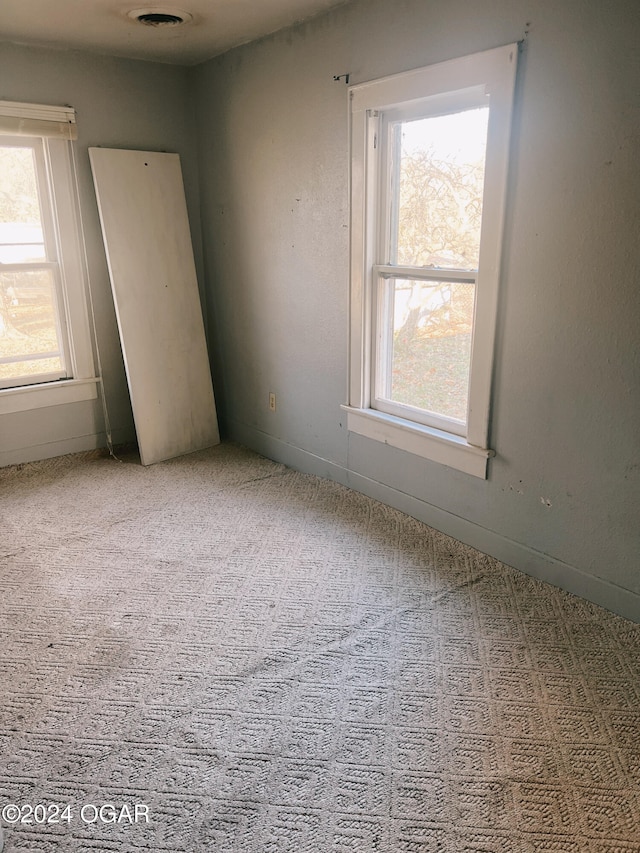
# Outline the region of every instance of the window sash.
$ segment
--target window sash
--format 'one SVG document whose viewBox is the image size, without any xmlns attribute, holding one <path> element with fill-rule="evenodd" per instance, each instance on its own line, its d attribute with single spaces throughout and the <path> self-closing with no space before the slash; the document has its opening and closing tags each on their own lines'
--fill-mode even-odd
<svg viewBox="0 0 640 853">
<path fill-rule="evenodd" d="M 391 399 L 390 393 L 392 370 L 394 322 L 393 323 L 392 292 L 387 283 L 394 280 L 406 280 L 463 283 L 477 286 L 477 271 L 438 269 L 385 265 L 375 265 L 373 269 L 372 282 L 373 293 L 372 304 L 374 308 L 372 321 L 371 385 L 370 404 L 373 409 L 460 436 L 466 436 L 468 421 L 468 402 L 470 398 L 470 374 L 467 389 L 467 410 L 464 419 L 453 418 L 433 410 L 418 407 Z"/>
<path fill-rule="evenodd" d="M 63 309 L 63 299 L 60 269 L 58 263 L 25 263 L 0 266 L 0 272 L 36 272 L 40 270 L 46 271 L 51 274 L 53 308 L 56 340 L 59 346 L 55 349 L 44 352 L 23 352 L 0 358 L 0 365 L 17 364 L 40 360 L 47 358 L 56 358 L 60 360 L 61 366 L 59 370 L 36 373 L 21 374 L 7 378 L 0 378 L 0 389 L 12 389 L 34 384 L 39 384 L 69 378 L 69 338 L 66 319 L 66 313 Z M 21 287 L 25 289 L 30 289 L 28 284 Z"/>
<path fill-rule="evenodd" d="M 373 251 L 374 256 L 383 262 L 373 265 L 369 286 L 371 290 L 372 332 L 371 339 L 370 404 L 373 409 L 461 436 L 466 436 L 469 422 L 469 402 L 471 398 L 471 363 L 465 392 L 467 404 L 464 418 L 454 418 L 428 408 L 421 408 L 392 400 L 390 391 L 393 366 L 393 313 L 390 305 L 391 291 L 383 282 L 392 279 L 408 279 L 420 281 L 461 282 L 475 285 L 477 298 L 477 270 L 457 269 L 450 267 L 420 267 L 396 264 L 400 191 L 400 134 L 403 123 L 417 120 L 449 115 L 480 108 L 492 108 L 485 86 L 473 86 L 459 91 L 443 93 L 406 105 L 369 113 L 368 120 L 372 125 L 379 151 L 377 164 L 378 182 L 377 226 L 375 230 L 376 245 Z"/>
<path fill-rule="evenodd" d="M 490 100 L 484 86 L 475 86 L 459 91 L 446 93 L 421 100 L 414 104 L 377 111 L 374 117 L 378 125 L 379 144 L 381 148 L 379 165 L 380 197 L 379 213 L 380 221 L 377 233 L 378 245 L 376 256 L 381 263 L 397 264 L 400 187 L 401 146 L 401 132 L 403 124 L 424 119 L 431 119 L 482 108 L 490 108 Z"/>
<path fill-rule="evenodd" d="M 53 212 L 53 195 L 50 177 L 50 166 L 48 160 L 48 148 L 44 139 L 40 138 L 0 135 L 0 148 L 30 148 L 33 152 L 38 199 L 40 211 L 40 220 L 42 228 L 45 252 L 45 261 L 54 263 L 58 262 L 58 243 Z M 2 271 L 8 271 L 10 264 L 2 264 Z M 25 261 L 17 264 L 22 265 L 30 263 Z"/>
<path fill-rule="evenodd" d="M 61 370 L 24 374 L 7 378 L 0 378 L 0 389 L 9 389 L 65 379 L 70 376 L 70 358 L 69 335 L 65 297 L 59 259 L 59 241 L 55 223 L 48 144 L 47 140 L 41 138 L 6 136 L 0 135 L 0 147 L 29 148 L 33 151 L 36 183 L 45 255 L 46 260 L 16 262 L 0 265 L 0 272 L 7 273 L 36 272 L 43 269 L 50 273 L 53 286 L 52 296 L 56 338 L 58 343 L 57 349 L 46 354 L 40 353 L 21 353 L 0 359 L 0 364 L 17 364 L 40 360 L 47 357 L 60 358 Z"/>
<path fill-rule="evenodd" d="M 20 377 L 19 385 L 13 380 L 0 380 L 0 390 L 13 391 L 18 391 L 22 388 L 26 388 L 33 385 L 41 385 L 66 379 L 66 372 L 58 371 L 52 372 L 45 372 L 37 374 L 27 374 Z M 50 354 L 39 354 L 35 356 L 24 357 L 20 361 L 35 361 L 50 357 L 55 357 L 57 353 Z M 5 363 L 3 359 L 0 364 Z"/>
</svg>

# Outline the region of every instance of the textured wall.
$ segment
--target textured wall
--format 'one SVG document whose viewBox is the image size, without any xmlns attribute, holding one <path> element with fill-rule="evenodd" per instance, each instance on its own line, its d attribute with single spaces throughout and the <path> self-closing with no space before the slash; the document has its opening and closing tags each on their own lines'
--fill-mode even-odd
<svg viewBox="0 0 640 853">
<path fill-rule="evenodd" d="M 214 341 L 217 396 L 226 433 L 281 460 L 345 481 L 386 500 L 518 566 L 640 619 L 638 417 L 640 394 L 638 269 L 640 78 L 636 47 L 640 32 L 640 8 L 634 0 L 615 0 L 606 6 L 585 0 L 479 0 L 475 3 L 371 0 L 351 4 L 303 25 L 233 51 L 190 72 L 197 91 L 205 262 Z M 346 432 L 340 406 L 346 399 L 348 340 L 348 156 L 346 87 L 331 77 L 347 72 L 359 82 L 521 39 L 528 29 L 518 80 L 490 441 L 498 453 L 485 482 Z M 268 391 L 277 392 L 277 412 L 268 411 Z"/>
<path fill-rule="evenodd" d="M 197 262 L 201 271 L 199 203 L 192 106 L 186 70 L 171 66 L 88 55 L 80 52 L 47 50 L 4 43 L 0 45 L 0 98 L 17 101 L 72 105 L 77 110 L 78 140 L 76 145 L 81 202 L 91 282 L 110 418 L 116 440 L 130 440 L 135 436 L 87 151 L 88 146 L 116 147 L 173 151 L 181 154 Z M 99 402 L 41 409 L 0 417 L 0 463 L 17 462 L 104 443 L 102 409 Z"/>
</svg>

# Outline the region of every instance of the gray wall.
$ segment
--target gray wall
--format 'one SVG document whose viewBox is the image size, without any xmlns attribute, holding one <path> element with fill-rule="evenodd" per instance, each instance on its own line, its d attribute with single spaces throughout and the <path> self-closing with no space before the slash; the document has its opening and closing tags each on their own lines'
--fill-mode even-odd
<svg viewBox="0 0 640 853">
<path fill-rule="evenodd" d="M 0 99 L 72 104 L 78 112 L 81 203 L 109 409 L 116 441 L 132 439 L 134 432 L 86 150 L 93 145 L 176 151 L 181 154 L 199 273 L 201 203 L 210 337 L 218 409 L 225 434 L 278 459 L 356 487 L 517 566 L 640 621 L 638 415 L 640 408 L 640 363 L 638 354 L 640 177 L 637 160 L 640 120 L 640 8 L 635 0 L 615 0 L 605 5 L 585 0 L 436 0 L 361 0 L 192 69 L 0 44 Z M 348 156 L 346 87 L 332 76 L 348 72 L 359 82 L 521 39 L 530 30 L 520 62 L 490 441 L 498 452 L 485 482 L 348 433 L 340 406 L 346 399 L 348 340 Z M 78 403 L 0 418 L 0 465 L 104 443 L 100 404 Z M 277 412 L 268 410 L 268 392 L 277 393 Z"/>
<path fill-rule="evenodd" d="M 278 459 L 339 480 L 384 500 L 512 564 L 640 621 L 638 416 L 640 393 L 638 269 L 640 80 L 637 47 L 640 36 L 640 7 L 636 0 L 615 0 L 606 4 L 584 0 L 401 0 L 363 0 L 225 55 L 191 71 L 197 97 L 202 215 L 217 398 L 225 434 Z M 485 482 L 346 432 L 340 405 L 346 401 L 348 306 L 347 92 L 332 76 L 349 72 L 354 83 L 520 40 L 529 29 L 519 71 L 490 441 L 498 452 Z M 268 392 L 277 393 L 277 412 L 268 410 Z"/>
<path fill-rule="evenodd" d="M 181 154 L 197 266 L 202 274 L 201 237 L 199 215 L 199 190 L 195 150 L 193 105 L 187 70 L 172 66 L 95 56 L 73 51 L 56 51 L 0 43 L 0 99 L 50 104 L 70 104 L 77 110 L 78 133 L 77 152 L 81 210 L 84 222 L 90 280 L 95 308 L 98 341 L 103 367 L 108 409 L 115 442 L 133 440 L 135 435 L 87 152 L 89 146 L 115 147 L 173 151 Z M 0 465 L 20 462 L 98 446 L 105 443 L 102 407 L 99 400 L 0 416 Z"/>
</svg>

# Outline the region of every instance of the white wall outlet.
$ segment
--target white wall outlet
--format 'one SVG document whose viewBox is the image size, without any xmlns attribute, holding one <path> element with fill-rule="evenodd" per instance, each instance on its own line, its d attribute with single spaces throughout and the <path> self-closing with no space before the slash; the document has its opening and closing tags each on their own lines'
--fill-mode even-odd
<svg viewBox="0 0 640 853">
<path fill-rule="evenodd" d="M 276 395 L 274 392 L 270 392 L 269 395 L 269 410 L 275 412 L 276 410 Z"/>
</svg>

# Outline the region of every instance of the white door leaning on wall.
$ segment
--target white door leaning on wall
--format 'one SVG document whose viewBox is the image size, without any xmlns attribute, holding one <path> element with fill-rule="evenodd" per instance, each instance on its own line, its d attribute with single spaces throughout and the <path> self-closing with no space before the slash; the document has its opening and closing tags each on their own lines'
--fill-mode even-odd
<svg viewBox="0 0 640 853">
<path fill-rule="evenodd" d="M 219 443 L 219 434 L 179 157 L 175 154 L 114 149 L 89 149 L 123 353 L 142 463 L 147 465 Z"/>
</svg>

